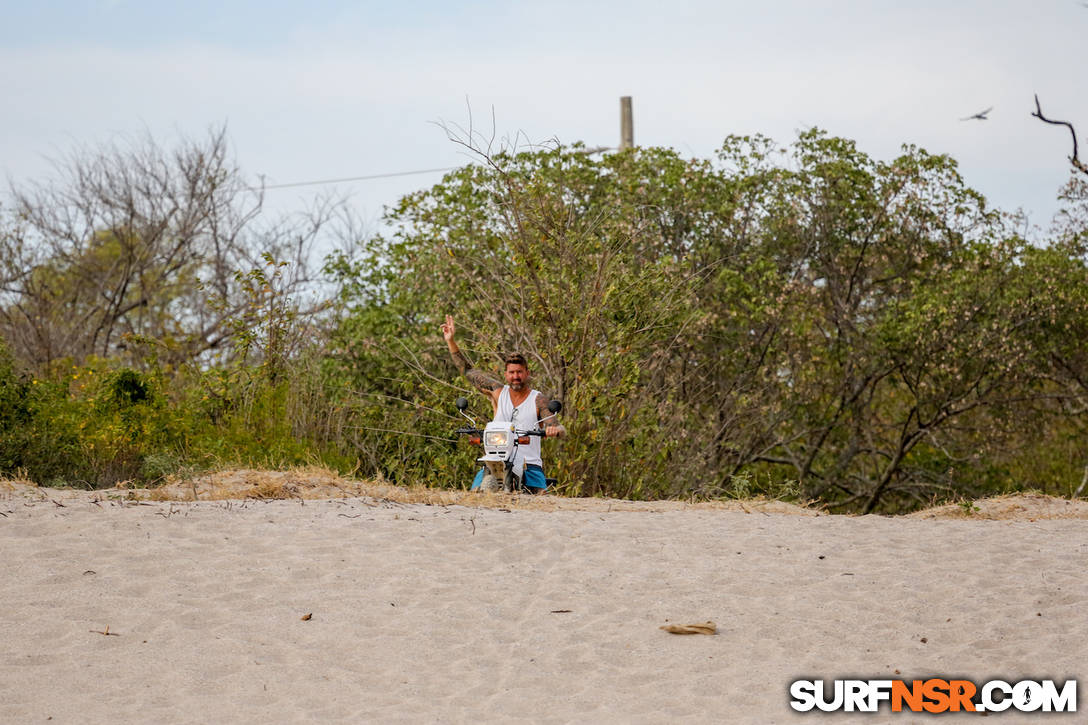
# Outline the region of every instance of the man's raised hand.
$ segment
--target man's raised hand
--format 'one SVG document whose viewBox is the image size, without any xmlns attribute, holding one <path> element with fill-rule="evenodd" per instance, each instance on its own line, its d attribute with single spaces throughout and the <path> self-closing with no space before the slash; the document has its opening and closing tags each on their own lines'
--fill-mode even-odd
<svg viewBox="0 0 1088 725">
<path fill-rule="evenodd" d="M 444 322 L 441 326 L 441 330 L 444 338 L 447 343 L 451 342 L 454 338 L 455 332 L 455 324 L 452 315 L 447 314 Z"/>
</svg>

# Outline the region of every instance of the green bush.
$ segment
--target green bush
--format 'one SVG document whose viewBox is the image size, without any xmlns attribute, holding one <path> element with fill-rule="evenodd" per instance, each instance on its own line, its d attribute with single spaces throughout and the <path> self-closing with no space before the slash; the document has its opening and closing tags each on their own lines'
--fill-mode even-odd
<svg viewBox="0 0 1088 725">
<path fill-rule="evenodd" d="M 26 443 L 25 434 L 32 416 L 29 403 L 31 384 L 26 375 L 18 373 L 15 363 L 6 346 L 0 340 L 0 471 L 14 471 L 23 467 Z"/>
<path fill-rule="evenodd" d="M 304 428 L 328 409 L 309 400 L 300 400 L 299 391 L 306 388 L 289 374 L 272 383 L 257 369 L 244 369 L 232 375 L 216 370 L 168 376 L 161 370 L 138 371 L 127 367 L 113 367 L 109 361 L 91 360 L 83 365 L 61 365 L 39 378 L 18 374 L 9 356 L 0 358 L 0 474 L 24 474 L 41 484 L 105 487 L 124 481 L 137 485 L 151 485 L 171 474 L 222 466 L 278 467 L 314 463 L 350 470 L 355 460 Z"/>
</svg>

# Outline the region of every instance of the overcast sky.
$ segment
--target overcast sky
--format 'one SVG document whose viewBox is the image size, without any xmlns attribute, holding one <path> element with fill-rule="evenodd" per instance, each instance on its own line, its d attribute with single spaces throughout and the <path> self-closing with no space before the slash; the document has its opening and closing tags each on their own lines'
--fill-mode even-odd
<svg viewBox="0 0 1088 725">
<path fill-rule="evenodd" d="M 880 159 L 892 158 L 904 142 L 956 157 L 969 184 L 1002 208 L 1027 210 L 1033 223 L 1047 224 L 1056 207 L 1055 194 L 1069 175 L 1070 136 L 1064 128 L 1047 126 L 1029 116 L 1037 92 L 1048 116 L 1077 123 L 1088 158 L 1088 8 L 1078 0 L 995 0 L 900 2 L 849 0 L 606 2 L 551 0 L 547 2 L 350 2 L 339 0 L 199 0 L 182 3 L 117 0 L 0 1 L 0 97 L 3 101 L 0 172 L 15 183 L 50 176 L 49 157 L 148 131 L 163 143 L 225 123 L 239 164 L 247 174 L 277 184 L 457 166 L 467 160 L 433 122 L 467 123 L 470 105 L 477 123 L 489 123 L 493 107 L 499 134 L 615 146 L 619 135 L 619 96 L 633 95 L 636 144 L 672 147 L 687 156 L 709 157 L 728 133 L 763 133 L 785 144 L 811 125 L 856 140 L 862 150 Z M 360 214 L 371 222 L 403 193 L 438 181 L 440 173 L 340 184 Z M 296 208 L 321 186 L 268 191 L 272 208 Z M 987 121 L 958 120 L 993 105 Z"/>
</svg>

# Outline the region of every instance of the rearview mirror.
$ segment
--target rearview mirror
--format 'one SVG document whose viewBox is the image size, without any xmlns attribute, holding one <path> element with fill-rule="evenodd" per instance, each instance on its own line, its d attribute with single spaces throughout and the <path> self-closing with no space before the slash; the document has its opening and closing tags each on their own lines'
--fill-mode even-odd
<svg viewBox="0 0 1088 725">
<path fill-rule="evenodd" d="M 468 408 L 468 400 L 464 397 L 460 397 L 456 399 L 455 404 L 458 410 L 463 411 Z"/>
<path fill-rule="evenodd" d="M 549 411 L 554 414 L 559 412 L 562 408 L 562 403 L 557 400 L 550 400 L 547 407 Z"/>
</svg>

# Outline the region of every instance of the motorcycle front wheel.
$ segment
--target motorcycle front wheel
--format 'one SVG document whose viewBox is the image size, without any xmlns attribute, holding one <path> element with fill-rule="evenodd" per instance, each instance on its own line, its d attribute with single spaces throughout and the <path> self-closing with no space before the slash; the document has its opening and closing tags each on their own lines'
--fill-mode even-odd
<svg viewBox="0 0 1088 725">
<path fill-rule="evenodd" d="M 510 493 L 517 491 L 519 486 L 520 481 L 512 469 L 507 469 L 504 474 L 503 489 L 505 492 Z"/>
</svg>

